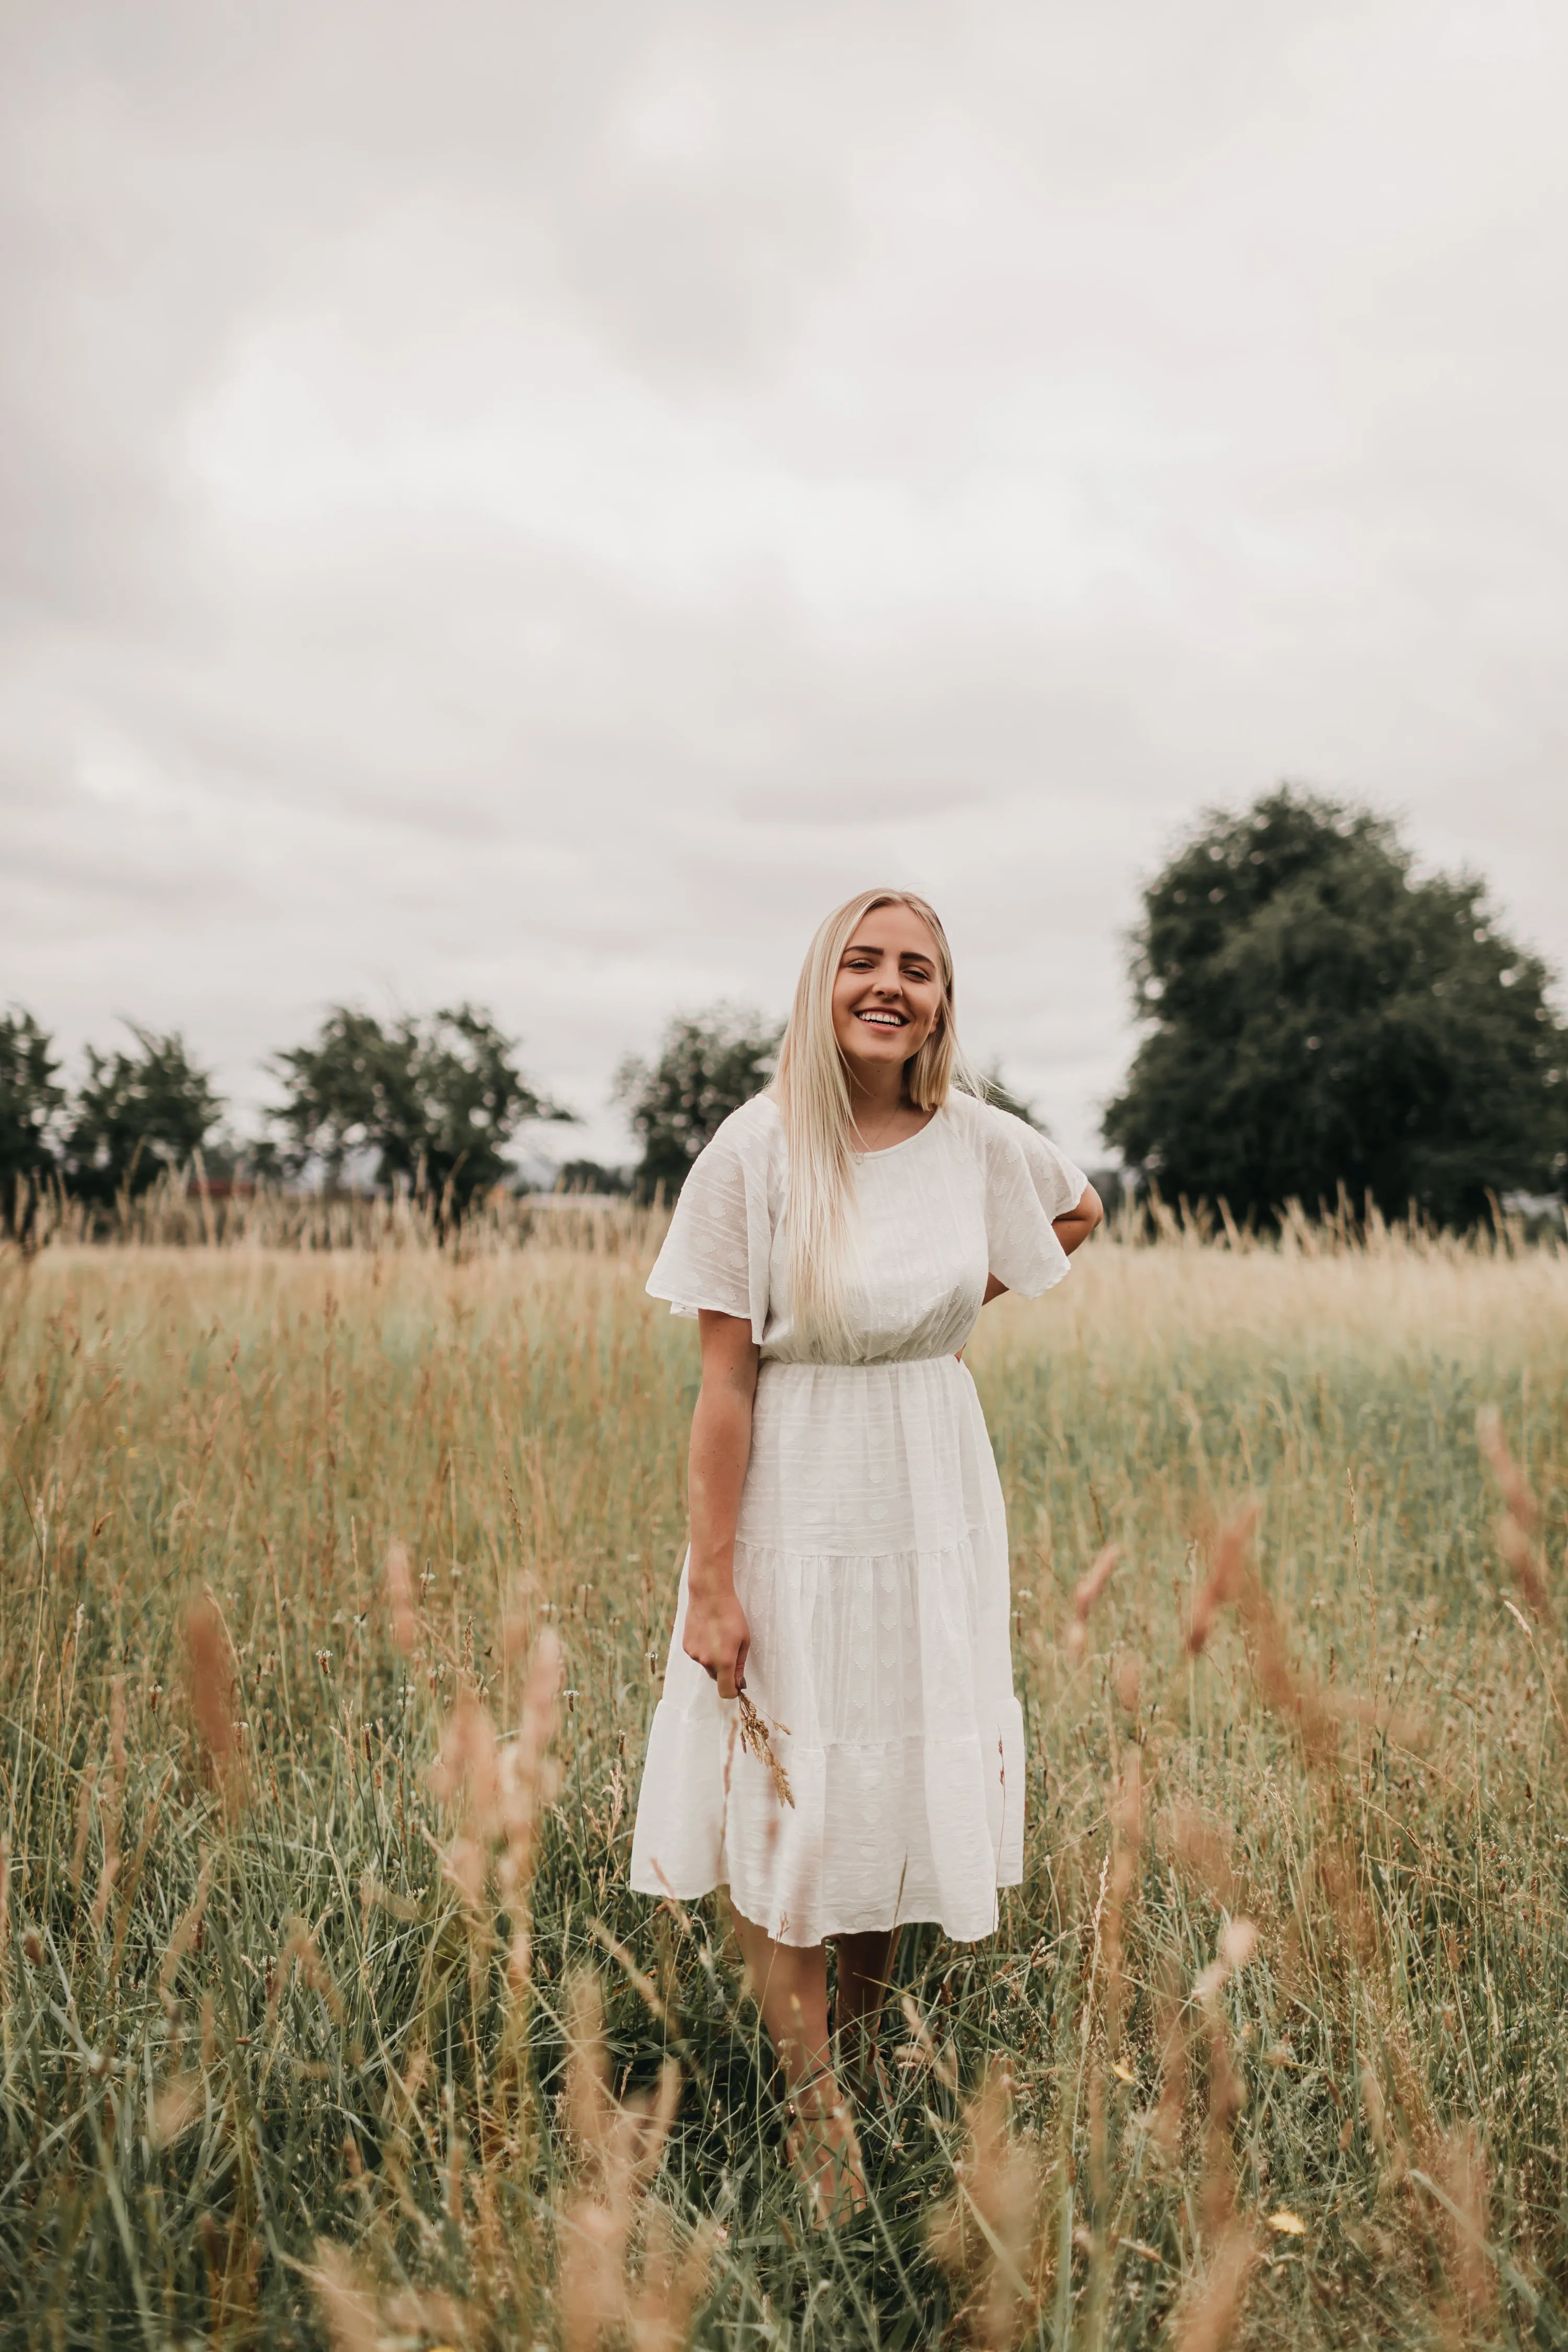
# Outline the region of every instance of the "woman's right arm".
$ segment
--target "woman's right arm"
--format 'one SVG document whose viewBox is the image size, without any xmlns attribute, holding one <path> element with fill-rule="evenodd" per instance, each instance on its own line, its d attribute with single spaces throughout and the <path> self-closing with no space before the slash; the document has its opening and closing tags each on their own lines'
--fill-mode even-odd
<svg viewBox="0 0 1568 2352">
<path fill-rule="evenodd" d="M 750 1629 L 733 1588 L 733 1548 L 751 1444 L 752 1403 L 760 1359 L 748 1319 L 703 1309 L 699 1316 L 702 1360 L 701 1388 L 693 1418 L 689 1462 L 689 1556 L 683 1649 L 715 1678 L 721 1697 L 731 1699 L 742 1689 Z"/>
</svg>

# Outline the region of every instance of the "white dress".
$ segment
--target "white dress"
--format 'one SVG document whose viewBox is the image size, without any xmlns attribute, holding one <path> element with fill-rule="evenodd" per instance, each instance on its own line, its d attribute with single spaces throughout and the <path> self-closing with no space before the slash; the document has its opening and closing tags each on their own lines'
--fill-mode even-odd
<svg viewBox="0 0 1568 2352">
<path fill-rule="evenodd" d="M 791 1336 L 786 1234 L 787 1154 L 778 1107 L 763 1095 L 730 1116 L 692 1166 L 647 1287 L 683 1315 L 710 1308 L 749 1319 L 761 1358 L 734 1559 L 735 1588 L 752 1633 L 744 1681 L 790 1780 L 795 1805 L 783 1805 L 768 1769 L 736 1738 L 737 1707 L 682 1648 L 688 1572 L 683 1567 L 663 1690 L 651 1727 L 632 1848 L 632 1887 L 689 1901 L 726 1882 L 737 1909 L 779 1942 L 810 1947 L 826 1937 L 924 1919 L 967 1941 L 994 1930 L 998 1889 L 1022 1877 L 1024 1763 L 1021 1713 L 1011 1684 L 1008 1535 L 994 1460 L 971 1374 L 954 1357 L 973 1332 L 990 1272 L 1013 1291 L 1037 1297 L 1069 1270 L 1050 1220 L 1075 1206 L 1087 1180 L 1058 1150 L 1014 1116 L 955 1094 L 916 1136 L 857 1161 L 850 1320 L 862 1337 L 853 1360 L 828 1360 Z"/>
</svg>

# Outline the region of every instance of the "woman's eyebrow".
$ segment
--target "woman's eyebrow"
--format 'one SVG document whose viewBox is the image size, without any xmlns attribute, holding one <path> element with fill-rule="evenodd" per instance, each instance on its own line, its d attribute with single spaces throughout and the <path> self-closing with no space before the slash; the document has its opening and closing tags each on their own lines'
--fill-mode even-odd
<svg viewBox="0 0 1568 2352">
<path fill-rule="evenodd" d="M 877 942 L 853 942 L 843 950 L 844 959 L 852 956 L 880 957 L 888 951 Z M 935 957 L 927 951 L 908 950 L 898 952 L 900 964 L 919 964 L 930 970 L 935 970 Z"/>
</svg>

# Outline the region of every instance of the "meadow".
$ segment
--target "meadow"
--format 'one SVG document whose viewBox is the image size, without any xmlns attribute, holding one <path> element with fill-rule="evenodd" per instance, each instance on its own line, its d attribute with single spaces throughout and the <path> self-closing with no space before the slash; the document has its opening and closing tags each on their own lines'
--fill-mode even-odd
<svg viewBox="0 0 1568 2352">
<path fill-rule="evenodd" d="M 683 1544 L 683 1444 L 696 1379 L 695 1333 L 642 1295 L 653 1230 L 630 1213 L 442 1251 L 403 1230 L 355 1249 L 56 1246 L 0 1259 L 0 2341 L 26 2346 L 436 2347 L 1045 2346 L 1568 2345 L 1568 1676 L 1562 1633 L 1568 1496 L 1568 1254 L 1496 1236 L 1468 1246 L 1415 1234 L 1096 1238 L 1046 1301 L 993 1306 L 971 1350 L 1007 1496 L 1029 1775 L 1026 1875 L 984 1946 L 910 1929 L 861 2126 L 873 2195 L 865 2215 L 819 2230 L 783 2161 L 781 2112 L 721 1900 L 657 1906 L 626 1890 L 630 1818 Z"/>
</svg>

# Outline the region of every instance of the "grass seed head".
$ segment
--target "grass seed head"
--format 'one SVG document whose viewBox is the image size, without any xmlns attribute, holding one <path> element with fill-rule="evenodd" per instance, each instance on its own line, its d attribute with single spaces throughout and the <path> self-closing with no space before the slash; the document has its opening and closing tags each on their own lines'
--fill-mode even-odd
<svg viewBox="0 0 1568 2352">
<path fill-rule="evenodd" d="M 68 1875 L 73 1891 L 79 1893 L 84 1874 L 86 1853 L 93 1811 L 93 1795 L 97 1779 L 97 1766 L 89 1763 L 82 1771 L 79 1789 L 75 1838 Z"/>
<path fill-rule="evenodd" d="M 213 1780 L 229 1795 L 240 1792 L 242 1769 L 237 1751 L 232 1702 L 234 1666 L 227 1634 L 216 1604 L 205 1596 L 189 1609 L 185 1622 L 186 1663 L 192 1710 Z"/>
<path fill-rule="evenodd" d="M 1500 1415 L 1496 1406 L 1489 1404 L 1479 1409 L 1477 1422 L 1479 1441 L 1510 1513 L 1524 1529 L 1533 1533 L 1541 1522 L 1540 1504 L 1526 1476 L 1515 1461 L 1503 1431 Z"/>
<path fill-rule="evenodd" d="M 203 2114 L 205 2105 L 201 2074 L 186 2069 L 167 2078 L 153 2095 L 149 2106 L 149 2137 L 153 2147 L 162 2148 L 172 2144 Z"/>
<path fill-rule="evenodd" d="M 1258 1940 L 1257 1927 L 1249 1919 L 1238 1918 L 1226 1923 L 1218 1937 L 1215 1957 L 1196 1978 L 1193 1986 L 1194 1998 L 1200 2005 L 1215 2011 L 1219 1991 L 1231 1976 L 1246 1967 L 1256 1954 Z"/>
<path fill-rule="evenodd" d="M 706 2254 L 695 2267 L 670 2263 L 663 2222 L 653 2223 L 652 2267 L 638 2283 L 630 2277 L 629 2260 L 633 2231 L 649 2183 L 658 2170 L 679 2104 L 680 2070 L 667 2060 L 653 2091 L 618 2105 L 609 2090 L 601 1990 L 595 1973 L 581 1969 L 568 1985 L 566 2007 L 567 2071 L 564 2114 L 580 2169 L 581 2187 L 558 2215 L 559 2299 L 566 2352 L 593 2352 L 608 2332 L 622 2328 L 636 2345 L 657 2347 L 684 2339 L 664 2333 L 694 2305 L 706 2275 Z"/>
<path fill-rule="evenodd" d="M 417 1622 L 407 1552 L 403 1543 L 395 1541 L 387 1549 L 384 1573 L 395 1643 L 405 1658 L 412 1655 L 416 1642 Z"/>
<path fill-rule="evenodd" d="M 1194 1657 L 1204 1650 L 1221 1609 L 1239 1599 L 1249 1573 L 1252 1538 L 1258 1517 L 1257 1505 L 1246 1505 L 1221 1528 L 1214 1545 L 1210 1573 L 1195 1595 L 1185 1645 Z"/>
<path fill-rule="evenodd" d="M 741 1743 L 745 1751 L 763 1763 L 769 1773 L 780 1805 L 794 1809 L 795 1800 L 786 1770 L 772 1747 L 769 1726 L 747 1694 L 742 1690 L 738 1696 L 738 1718 Z"/>
<path fill-rule="evenodd" d="M 385 2341 L 378 2326 L 375 2297 L 363 2284 L 350 2256 L 342 2248 L 328 2241 L 317 2241 L 314 2263 L 306 2273 L 321 2305 L 334 2352 L 385 2352 Z"/>
<path fill-rule="evenodd" d="M 1139 1711 L 1142 1684 L 1140 1660 L 1129 1653 L 1118 1661 L 1113 1678 L 1113 1684 L 1119 1704 L 1128 1715 L 1136 1717 Z"/>
<path fill-rule="evenodd" d="M 1184 1799 L 1172 1807 L 1165 1832 L 1170 1850 L 1184 1870 L 1222 1911 L 1234 1911 L 1241 1896 L 1242 1882 L 1233 1864 L 1234 1836 L 1230 1829 L 1200 1811 L 1196 1806 Z"/>
<path fill-rule="evenodd" d="M 1173 1958 L 1168 1953 L 1163 1957 L 1155 1981 L 1155 2018 L 1159 2053 L 1160 2086 L 1156 2105 L 1145 2120 L 1155 2147 L 1168 2166 L 1175 2163 L 1180 2156 L 1189 2069 L 1189 2037 L 1179 1974 Z"/>
<path fill-rule="evenodd" d="M 1504 1512 L 1498 1521 L 1498 1543 L 1531 1615 L 1539 1624 L 1551 1624 L 1553 1616 L 1550 1591 L 1543 1559 L 1524 1528 L 1510 1513 Z"/>
<path fill-rule="evenodd" d="M 632 2352 L 679 2352 L 688 2343 L 693 2315 L 707 2288 L 717 2233 L 710 2223 L 693 2231 L 683 2253 L 678 2250 L 673 2216 L 664 2204 L 655 2201 L 648 2204 L 644 2231 L 644 2251 L 641 2269 L 630 2298 L 626 2328 Z"/>
<path fill-rule="evenodd" d="M 1067 1654 L 1075 1664 L 1082 1658 L 1087 1649 L 1089 1618 L 1107 1587 L 1121 1557 L 1119 1546 L 1112 1543 L 1105 1545 L 1074 1589 L 1070 1618 L 1066 1639 Z"/>
<path fill-rule="evenodd" d="M 1490 2333 L 1497 2308 L 1497 2273 L 1489 2246 L 1489 2178 L 1485 2152 L 1477 2124 L 1453 2129 L 1441 2147 L 1436 2168 L 1438 2182 L 1448 2197 L 1439 2231 L 1445 2242 L 1446 2267 L 1466 2316 L 1462 2340 L 1468 2345 Z"/>
<path fill-rule="evenodd" d="M 208 1895 L 211 1874 L 211 1854 L 204 1855 L 192 1903 L 179 1919 L 169 1939 L 160 1969 L 159 1979 L 160 1990 L 167 2003 L 181 1962 L 196 1940 Z"/>
<path fill-rule="evenodd" d="M 1551 1623 L 1554 1618 L 1545 1559 L 1534 1538 L 1541 1524 L 1541 1506 L 1525 1475 L 1515 1461 L 1508 1444 L 1497 1408 L 1489 1404 L 1478 1412 L 1478 1437 L 1506 1505 L 1498 1521 L 1498 1543 L 1528 1610 L 1538 1623 Z"/>
<path fill-rule="evenodd" d="M 1225 2352 L 1235 2343 L 1249 2279 L 1258 2255 L 1254 2231 L 1241 2222 L 1228 2224 L 1214 2251 L 1201 2282 L 1173 2332 L 1174 2352 Z"/>
<path fill-rule="evenodd" d="M 954 2190 L 931 2223 L 930 2242 L 939 2263 L 969 2290 L 967 2310 L 971 2339 L 992 2352 L 1012 2352 L 1035 2317 L 1028 2282 L 1033 2273 L 1039 2168 L 1037 2151 L 1016 2137 L 1010 2129 L 1013 2082 L 1005 2065 L 995 2061 L 987 2071 L 979 2095 L 965 2107 L 966 2146 L 954 2167 Z"/>
</svg>

